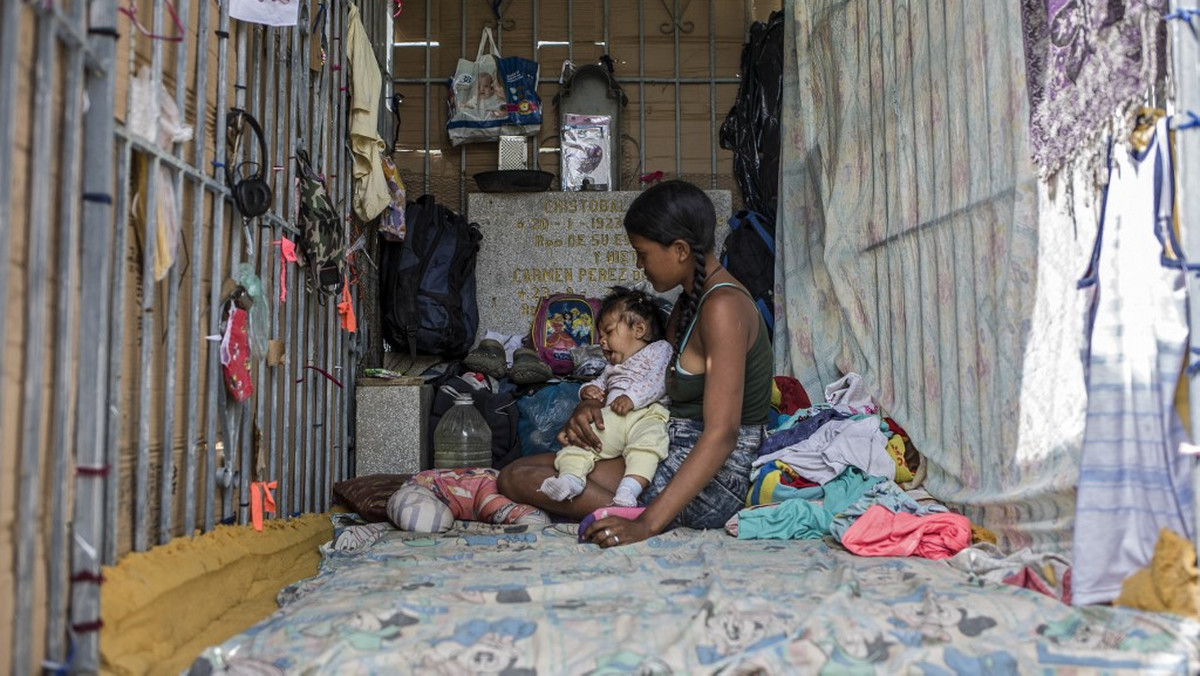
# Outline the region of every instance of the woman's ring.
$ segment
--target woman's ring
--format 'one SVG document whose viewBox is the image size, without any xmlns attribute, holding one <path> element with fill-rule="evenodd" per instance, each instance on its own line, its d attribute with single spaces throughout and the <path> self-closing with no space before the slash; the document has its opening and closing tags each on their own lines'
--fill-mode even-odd
<svg viewBox="0 0 1200 676">
<path fill-rule="evenodd" d="M 611 531 L 610 529 L 606 528 L 604 532 L 605 532 L 605 537 L 607 538 L 612 536 Z"/>
<path fill-rule="evenodd" d="M 615 546 L 620 544 L 619 536 L 614 535 L 613 537 Z"/>
</svg>

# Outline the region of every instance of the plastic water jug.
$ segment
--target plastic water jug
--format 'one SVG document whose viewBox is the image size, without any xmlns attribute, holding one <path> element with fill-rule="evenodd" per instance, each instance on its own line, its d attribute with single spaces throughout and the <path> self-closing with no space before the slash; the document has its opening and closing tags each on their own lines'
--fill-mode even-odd
<svg viewBox="0 0 1200 676">
<path fill-rule="evenodd" d="M 434 431 L 433 439 L 434 453 L 434 467 L 440 469 L 463 467 L 491 467 L 492 459 L 491 444 L 492 434 L 490 428 L 481 414 L 475 408 L 472 396 L 468 393 L 459 393 L 455 398 L 454 404 L 440 419 Z"/>
</svg>

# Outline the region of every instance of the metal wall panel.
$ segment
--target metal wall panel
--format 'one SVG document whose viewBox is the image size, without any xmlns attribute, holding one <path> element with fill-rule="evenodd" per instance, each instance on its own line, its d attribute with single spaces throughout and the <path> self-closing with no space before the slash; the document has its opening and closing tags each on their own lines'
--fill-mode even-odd
<svg viewBox="0 0 1200 676">
<path fill-rule="evenodd" d="M 118 8 L 116 0 L 76 0 L 51 3 L 4 2 L 0 10 L 0 247 L 10 259 L 0 269 L 0 335 L 5 355 L 0 388 L 0 460 L 5 468 L 0 517 L 10 568 L 0 569 L 0 608 L 7 617 L 35 618 L 0 628 L 7 671 L 26 674 L 43 669 L 93 672 L 98 669 L 100 566 L 182 535 L 249 520 L 251 481 L 278 481 L 279 516 L 330 509 L 332 482 L 349 475 L 351 380 L 338 386 L 319 374 L 353 374 L 352 341 L 341 328 L 335 302 L 305 292 L 305 270 L 280 262 L 280 237 L 296 240 L 295 148 L 307 148 L 349 230 L 361 229 L 350 214 L 350 169 L 344 133 L 350 91 L 343 46 L 347 0 L 303 1 L 299 27 L 271 28 L 229 20 L 227 2 L 147 0 Z M 262 287 L 263 339 L 277 340 L 287 355 L 282 364 L 252 363 L 253 398 L 239 405 L 227 397 L 218 362 L 227 281 L 239 265 L 249 265 Z M 268 215 L 245 222 L 230 201 L 225 171 L 243 161 L 260 165 L 276 196 Z M 129 126 L 138 111 L 173 106 L 192 137 L 181 142 L 149 137 Z M 231 104 L 245 108 L 262 123 L 268 156 L 248 137 L 234 157 L 227 152 L 226 113 Z M 366 3 L 364 23 L 381 56 L 390 54 L 390 15 L 381 3 Z M 132 80 L 143 72 L 157 101 L 134 100 Z M 288 285 L 288 301 L 280 302 L 281 274 Z M 325 45 L 310 40 L 314 30 L 326 35 Z"/>
</svg>

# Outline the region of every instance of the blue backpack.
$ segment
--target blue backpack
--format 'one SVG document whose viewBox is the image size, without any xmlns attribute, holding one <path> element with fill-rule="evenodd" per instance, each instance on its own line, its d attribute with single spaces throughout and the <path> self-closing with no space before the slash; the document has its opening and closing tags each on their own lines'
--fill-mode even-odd
<svg viewBox="0 0 1200 676">
<path fill-rule="evenodd" d="M 730 232 L 725 241 L 720 258 L 721 264 L 740 282 L 746 287 L 765 321 L 771 337 L 774 330 L 774 299 L 775 253 L 774 222 L 756 212 L 743 210 L 736 213 L 729 220 Z"/>
<path fill-rule="evenodd" d="M 404 242 L 380 242 L 381 254 L 379 287 L 384 339 L 395 349 L 406 348 L 414 359 L 416 354 L 443 355 L 451 359 L 465 356 L 473 342 L 478 325 L 478 315 L 475 271 L 477 254 L 482 237 L 478 227 L 450 209 L 438 204 L 431 195 L 425 195 L 407 205 L 405 213 L 407 232 Z"/>
</svg>

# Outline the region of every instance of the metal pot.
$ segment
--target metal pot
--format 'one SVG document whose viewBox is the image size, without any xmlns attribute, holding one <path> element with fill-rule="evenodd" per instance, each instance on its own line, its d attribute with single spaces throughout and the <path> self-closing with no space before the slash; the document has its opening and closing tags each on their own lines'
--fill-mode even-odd
<svg viewBox="0 0 1200 676">
<path fill-rule="evenodd" d="M 488 170 L 474 174 L 474 179 L 479 189 L 485 192 L 537 192 L 546 191 L 550 186 L 554 178 L 554 174 L 544 171 L 527 169 Z"/>
</svg>

